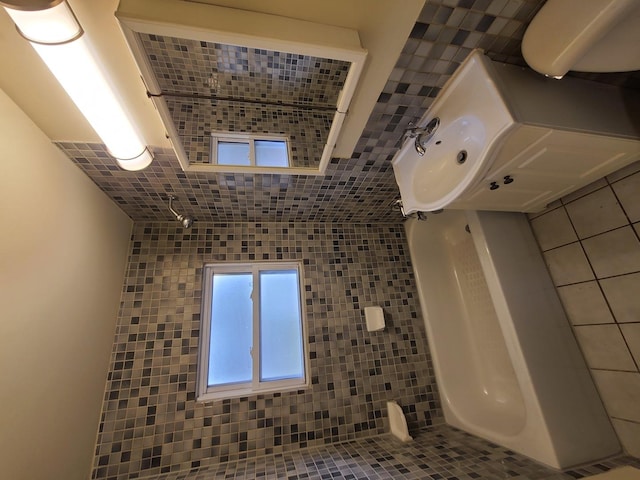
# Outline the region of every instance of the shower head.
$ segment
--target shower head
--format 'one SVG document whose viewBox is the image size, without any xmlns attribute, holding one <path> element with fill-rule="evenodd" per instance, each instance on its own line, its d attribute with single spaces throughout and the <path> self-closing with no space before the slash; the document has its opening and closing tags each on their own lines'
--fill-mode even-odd
<svg viewBox="0 0 640 480">
<path fill-rule="evenodd" d="M 172 201 L 176 199 L 175 195 L 168 194 L 169 205 L 169 209 L 174 216 L 181 224 L 183 228 L 187 229 L 191 227 L 193 223 L 194 219 L 192 217 L 179 214 L 173 209 L 172 205 Z"/>
<path fill-rule="evenodd" d="M 177 220 L 181 222 L 182 226 L 186 229 L 190 228 L 193 223 L 193 219 L 192 218 L 188 216 L 178 215 Z"/>
</svg>

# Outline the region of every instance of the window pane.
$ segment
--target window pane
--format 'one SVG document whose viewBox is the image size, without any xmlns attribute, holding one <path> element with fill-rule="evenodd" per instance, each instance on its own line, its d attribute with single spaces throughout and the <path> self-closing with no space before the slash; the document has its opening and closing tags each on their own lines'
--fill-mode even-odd
<svg viewBox="0 0 640 480">
<path fill-rule="evenodd" d="M 260 140 L 256 140 L 254 146 L 255 144 L 256 166 L 275 167 L 288 167 L 288 154 L 286 144 L 286 142 L 282 141 Z"/>
<path fill-rule="evenodd" d="M 231 165 L 250 166 L 250 152 L 249 143 L 233 142 L 218 142 L 217 161 L 218 165 Z"/>
<path fill-rule="evenodd" d="M 253 306 L 251 297 L 253 288 L 252 273 L 240 273 L 238 274 L 214 274 L 213 278 L 211 314 L 211 325 L 208 385 L 212 386 L 240 382 L 250 382 L 252 378 L 252 359 L 251 354 L 253 323 Z"/>
<path fill-rule="evenodd" d="M 296 270 L 283 270 L 279 271 L 260 271 L 260 315 L 261 327 L 260 332 L 261 372 L 260 381 L 296 378 L 304 378 L 304 370 L 298 275 Z"/>
</svg>

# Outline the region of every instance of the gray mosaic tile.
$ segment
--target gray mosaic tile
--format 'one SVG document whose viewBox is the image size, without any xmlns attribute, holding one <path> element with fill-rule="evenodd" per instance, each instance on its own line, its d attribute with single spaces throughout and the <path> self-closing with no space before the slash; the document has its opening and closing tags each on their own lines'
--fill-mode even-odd
<svg viewBox="0 0 640 480">
<path fill-rule="evenodd" d="M 339 93 L 343 86 L 349 67 L 349 62 L 228 45 L 146 34 L 137 34 L 161 91 L 152 93 L 162 96 L 171 114 L 172 120 L 190 163 L 210 163 L 210 134 L 217 132 L 229 132 L 268 133 L 284 135 L 290 139 L 292 153 L 291 166 L 303 168 L 318 166 L 331 124 Z"/>
<path fill-rule="evenodd" d="M 155 164 L 141 172 L 121 172 L 102 146 L 67 143 L 59 145 L 130 217 L 138 221 L 170 219 L 162 200 L 165 192 L 175 192 L 199 221 L 318 221 L 384 223 L 401 221 L 399 214 L 387 207 L 399 194 L 390 163 L 401 142 L 404 129 L 423 115 L 446 81 L 473 48 L 484 48 L 492 59 L 521 64 L 520 39 L 525 27 L 541 4 L 542 0 L 512 2 L 492 1 L 461 2 L 431 0 L 425 5 L 390 78 L 380 95 L 351 159 L 332 161 L 323 178 L 276 175 L 193 174 L 182 172 L 175 156 L 170 151 L 159 151 Z M 182 89 L 189 93 L 204 95 L 237 95 L 246 90 L 259 99 L 264 88 L 276 101 L 321 104 L 334 102 L 335 90 L 344 80 L 344 63 L 316 59 L 322 66 L 320 74 L 303 87 L 292 82 L 293 70 L 305 76 L 311 68 L 311 61 L 290 56 L 276 56 L 274 52 L 231 49 L 218 45 L 148 36 L 146 40 L 164 90 Z M 209 139 L 207 133 L 219 119 L 210 111 L 195 111 L 202 120 L 195 125 L 182 125 L 192 161 L 206 161 Z M 326 138 L 318 124 L 325 121 L 319 117 L 313 126 L 305 130 L 306 139 Z M 299 162 L 303 164 L 316 153 L 306 146 L 300 148 Z M 187 117 L 174 98 L 174 111 L 180 125 Z M 222 115 L 224 123 L 242 115 L 229 110 Z M 246 116 L 252 119 L 250 131 L 262 128 L 255 123 L 257 115 L 249 110 Z M 255 72 L 256 82 L 247 81 L 245 73 L 251 67 Z M 282 131 L 291 120 L 283 116 L 276 121 Z M 217 105 L 225 110 L 222 100 Z"/>
<path fill-rule="evenodd" d="M 95 144 L 62 143 L 58 145 L 78 166 L 134 220 L 172 220 L 167 207 L 167 193 L 174 193 L 178 198 L 175 205 L 180 211 L 192 216 L 199 222 L 207 222 L 214 218 L 220 221 L 327 221 L 363 223 L 396 223 L 402 220 L 399 212 L 390 208 L 390 202 L 399 195 L 388 158 L 383 161 L 373 159 L 378 154 L 378 147 L 365 147 L 369 151 L 346 161 L 332 160 L 326 176 L 308 176 L 186 172 L 182 171 L 173 152 L 167 149 L 154 149 L 155 160 L 147 169 L 135 173 L 123 171 L 116 166 L 103 145 Z"/>
<path fill-rule="evenodd" d="M 221 175 L 216 173 L 197 175 L 183 173 L 171 151 L 161 151 L 154 165 L 143 172 L 120 172 L 102 146 L 66 143 L 59 145 L 133 220 L 168 220 L 169 216 L 160 200 L 165 192 L 177 192 L 188 204 L 200 221 L 304 221 L 401 222 L 399 215 L 388 208 L 388 204 L 399 195 L 390 164 L 391 159 L 401 144 L 404 130 L 410 122 L 421 118 L 447 80 L 472 49 L 481 47 L 492 60 L 524 65 L 520 50 L 520 42 L 527 25 L 544 2 L 540 0 L 429 0 L 423 8 L 392 73 L 379 97 L 351 159 L 333 160 L 324 178 L 271 175 Z M 238 95 L 241 89 L 250 91 L 259 99 L 258 89 L 239 77 L 254 62 L 260 85 L 278 100 L 316 103 L 333 102 L 332 88 L 344 81 L 344 65 L 333 62 L 326 64 L 318 81 L 311 80 L 311 90 L 293 85 L 291 65 L 295 59 L 297 69 L 306 73 L 312 65 L 307 59 L 281 56 L 276 60 L 274 52 L 231 49 L 219 45 L 148 36 L 146 40 L 150 50 L 168 56 L 168 64 L 163 66 L 155 59 L 165 89 L 181 88 L 191 93 L 210 95 L 212 91 L 227 95 Z M 196 140 L 188 144 L 193 162 L 205 161 L 208 150 L 207 123 L 212 118 L 210 113 L 200 113 L 204 123 L 188 127 L 189 133 L 196 132 Z M 574 74 L 588 79 L 640 89 L 640 72 L 610 74 Z M 308 138 L 316 138 L 316 127 L 306 132 Z M 229 111 L 227 118 L 237 116 Z"/>
<path fill-rule="evenodd" d="M 137 34 L 141 42 L 162 91 L 168 93 L 211 95 L 287 103 L 298 103 L 311 106 L 335 106 L 349 69 L 349 62 L 273 51 L 147 34 Z"/>
<path fill-rule="evenodd" d="M 443 426 L 437 393 L 399 214 L 388 206 L 399 194 L 389 162 L 401 144 L 404 128 L 421 117 L 449 78 L 472 49 L 481 47 L 493 60 L 524 65 L 519 49 L 522 33 L 544 0 L 428 0 L 370 116 L 351 159 L 331 161 L 325 177 L 184 173 L 172 151 L 155 148 L 156 161 L 143 172 L 120 171 L 102 145 L 62 143 L 58 146 L 136 222 L 96 450 L 93 477 L 103 479 L 307 478 L 556 479 L 579 478 L 634 461 L 622 457 L 562 473 L 552 472 L 512 452 Z M 305 292 L 310 331 L 313 385 L 310 390 L 277 395 L 254 396 L 206 405 L 195 405 L 194 395 L 201 266 L 206 261 L 242 261 L 276 259 L 303 259 L 308 277 Z M 189 88 L 188 93 L 209 96 L 236 96 L 240 87 L 261 98 L 244 77 L 251 52 L 219 50 L 213 63 L 211 45 L 175 43 L 171 66 L 162 71 L 166 89 Z M 317 106 L 331 98 L 331 84 L 343 78 L 338 64 L 311 91 L 292 86 L 286 64 L 269 71 L 268 61 L 260 67 L 260 82 L 278 102 L 306 102 Z M 385 422 L 384 402 L 391 397 L 401 401 L 416 441 L 403 446 L 382 435 Z M 362 308 L 371 304 L 381 304 L 389 315 L 389 330 L 372 336 L 363 330 Z M 204 161 L 211 112 L 199 112 L 204 123 L 184 127 L 197 137 L 189 149 L 198 161 Z M 178 195 L 177 209 L 198 219 L 191 231 L 181 230 L 166 208 L 166 192 Z M 593 80 L 640 88 L 638 72 L 626 74 L 579 75 Z M 185 61 L 183 47 L 198 52 L 193 60 Z M 225 121 L 240 115 L 227 110 Z M 184 108 L 174 100 L 175 116 Z M 258 128 L 254 113 L 251 128 Z M 308 138 L 319 134 L 305 130 Z"/>
<path fill-rule="evenodd" d="M 288 107 L 277 107 L 255 104 L 239 104 L 235 102 L 199 100 L 167 97 L 166 102 L 191 164 L 210 164 L 211 133 L 227 132 L 280 135 L 290 139 L 291 156 L 290 161 L 293 167 L 304 168 L 317 168 L 325 145 L 333 117 L 333 112 L 317 111 L 309 111 Z"/>
<path fill-rule="evenodd" d="M 284 223 L 280 222 L 196 224 L 188 232 L 175 223 L 139 223 L 135 224 L 103 406 L 94 467 L 93 478 L 125 479 L 189 469 L 384 433 L 387 400 L 395 399 L 404 407 L 410 428 L 414 430 L 443 421 L 404 233 L 402 225 L 356 225 L 329 223 Z M 300 259 L 304 269 L 304 300 L 306 307 L 311 379 L 310 389 L 278 394 L 264 394 L 204 404 L 194 402 L 200 318 L 202 267 L 207 262 L 238 262 Z M 364 306 L 382 305 L 388 323 L 384 332 L 367 333 L 363 316 Z"/>
<path fill-rule="evenodd" d="M 497 480 L 501 479 L 556 480 L 572 480 L 601 473 L 623 465 L 640 466 L 639 460 L 623 456 L 583 466 L 561 473 L 544 467 L 520 455 L 447 426 L 443 425 L 420 430 L 412 443 L 404 444 L 387 435 L 320 447 L 312 447 L 296 451 L 221 464 L 204 469 L 194 469 L 190 472 L 171 473 L 144 478 L 148 480 L 186 480 L 280 478 L 293 480 L 308 479 L 348 479 L 352 480 L 387 479 L 412 480 L 422 479 L 437 480 L 465 480 L 474 479 Z"/>
</svg>

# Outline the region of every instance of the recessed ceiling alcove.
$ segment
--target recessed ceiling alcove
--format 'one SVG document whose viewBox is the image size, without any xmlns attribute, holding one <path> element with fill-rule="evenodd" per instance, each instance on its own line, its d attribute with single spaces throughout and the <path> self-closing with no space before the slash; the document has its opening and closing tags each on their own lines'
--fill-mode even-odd
<svg viewBox="0 0 640 480">
<path fill-rule="evenodd" d="M 160 114 L 183 171 L 252 171 L 262 173 L 322 174 L 330 160 L 368 53 L 360 45 L 358 31 L 288 18 L 197 3 L 173 0 L 159 2 L 156 9 L 139 9 L 140 1 L 123 1 L 116 12 L 140 69 L 149 94 Z M 212 133 L 246 133 L 256 135 L 279 135 L 289 139 L 290 167 L 234 167 L 212 165 L 210 151 Z M 239 32 L 238 23 L 245 26 Z"/>
</svg>

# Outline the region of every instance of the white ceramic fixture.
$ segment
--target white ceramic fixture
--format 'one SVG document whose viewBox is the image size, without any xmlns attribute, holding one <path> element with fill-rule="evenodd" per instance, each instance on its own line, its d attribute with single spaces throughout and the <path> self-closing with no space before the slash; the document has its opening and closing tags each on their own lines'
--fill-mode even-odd
<svg viewBox="0 0 640 480">
<path fill-rule="evenodd" d="M 439 118 L 439 125 L 428 141 L 423 141 L 424 155 L 417 151 L 415 141 L 406 141 L 392 161 L 395 177 L 401 191 L 404 210 L 408 213 L 415 211 L 432 211 L 442 208 L 454 200 L 480 175 L 486 170 L 486 163 L 493 145 L 514 122 L 509 110 L 497 86 L 491 79 L 492 75 L 485 70 L 491 65 L 479 50 L 475 50 L 466 59 L 442 90 L 418 125 L 426 125 L 434 118 Z"/>
<path fill-rule="evenodd" d="M 636 91 L 575 78 L 566 78 L 562 82 L 544 77 L 530 69 L 494 62 L 476 50 L 461 64 L 417 125 L 406 130 L 407 139 L 392 160 L 395 175 L 401 194 L 404 214 L 434 211 L 445 208 L 537 212 L 551 202 L 637 160 L 640 153 L 640 94 Z"/>
<path fill-rule="evenodd" d="M 450 210 L 430 217 L 425 223 L 413 218 L 405 223 L 412 264 L 445 419 L 448 424 L 518 452 L 554 468 L 563 469 L 604 458 L 618 452 L 620 447 L 569 324 L 525 215 L 519 213 L 460 211 Z"/>
<path fill-rule="evenodd" d="M 561 78 L 570 70 L 585 72 L 616 72 L 640 70 L 640 2 L 636 0 L 548 0 L 528 26 L 522 41 L 522 54 L 529 66 L 538 72 L 554 78 Z"/>
<path fill-rule="evenodd" d="M 405 416 L 399 404 L 394 401 L 388 401 L 387 403 L 388 415 L 390 427 L 390 432 L 394 437 L 403 442 L 408 442 L 414 439 L 409 434 Z"/>
</svg>

